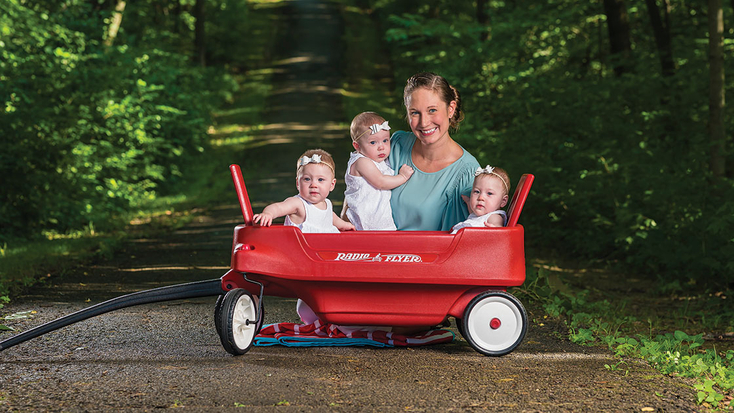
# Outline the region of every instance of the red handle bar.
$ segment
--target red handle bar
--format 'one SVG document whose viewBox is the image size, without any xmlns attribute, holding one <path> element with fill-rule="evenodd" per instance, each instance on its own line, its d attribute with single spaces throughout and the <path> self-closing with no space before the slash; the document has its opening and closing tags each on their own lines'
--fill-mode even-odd
<svg viewBox="0 0 734 413">
<path fill-rule="evenodd" d="M 240 167 L 235 164 L 229 166 L 233 181 L 238 198 L 245 224 L 248 225 L 252 225 L 253 214 L 251 205 Z"/>
</svg>

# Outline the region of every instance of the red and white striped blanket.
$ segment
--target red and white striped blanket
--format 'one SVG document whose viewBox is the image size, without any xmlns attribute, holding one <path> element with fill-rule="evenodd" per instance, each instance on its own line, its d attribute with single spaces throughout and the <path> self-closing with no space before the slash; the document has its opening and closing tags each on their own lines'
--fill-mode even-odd
<svg viewBox="0 0 734 413">
<path fill-rule="evenodd" d="M 258 346 L 283 345 L 288 346 L 368 346 L 381 347 L 404 346 L 420 346 L 445 343 L 453 342 L 454 335 L 451 331 L 442 329 L 430 330 L 410 335 L 397 334 L 392 332 L 367 330 L 359 330 L 347 333 L 341 331 L 338 325 L 330 324 L 323 324 L 318 320 L 312 324 L 280 323 L 264 326 L 256 337 L 254 344 Z"/>
</svg>

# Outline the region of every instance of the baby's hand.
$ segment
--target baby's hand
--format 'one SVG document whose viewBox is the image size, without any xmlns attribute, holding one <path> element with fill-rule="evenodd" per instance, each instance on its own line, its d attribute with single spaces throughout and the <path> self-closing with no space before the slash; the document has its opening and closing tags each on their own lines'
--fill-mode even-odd
<svg viewBox="0 0 734 413">
<path fill-rule="evenodd" d="M 406 164 L 405 164 L 399 169 L 399 174 L 405 177 L 406 181 L 413 175 L 414 171 L 414 169 L 410 166 Z"/>
<path fill-rule="evenodd" d="M 355 231 L 356 229 L 353 224 L 346 222 L 338 229 L 341 231 Z"/>
<path fill-rule="evenodd" d="M 260 225 L 263 226 L 267 227 L 271 225 L 273 220 L 273 216 L 270 214 L 266 213 L 263 213 L 259 214 L 255 214 L 253 217 L 253 222 L 257 224 L 259 220 Z"/>
</svg>

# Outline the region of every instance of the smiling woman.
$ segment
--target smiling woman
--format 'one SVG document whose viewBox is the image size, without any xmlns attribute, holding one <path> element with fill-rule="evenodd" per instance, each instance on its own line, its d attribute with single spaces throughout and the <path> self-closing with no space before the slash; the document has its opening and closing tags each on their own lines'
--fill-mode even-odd
<svg viewBox="0 0 734 413">
<path fill-rule="evenodd" d="M 480 166 L 475 158 L 451 138 L 449 130 L 455 130 L 464 118 L 459 93 L 442 76 L 431 73 L 419 73 L 408 79 L 404 91 L 404 101 L 411 132 L 399 131 L 392 135 L 390 163 L 396 169 L 403 165 L 411 166 L 415 172 L 406 184 L 393 189 L 391 200 L 394 221 L 399 230 L 450 230 L 453 225 L 468 218 L 468 210 L 460 196 L 469 194 L 474 177 L 474 171 Z"/>
</svg>

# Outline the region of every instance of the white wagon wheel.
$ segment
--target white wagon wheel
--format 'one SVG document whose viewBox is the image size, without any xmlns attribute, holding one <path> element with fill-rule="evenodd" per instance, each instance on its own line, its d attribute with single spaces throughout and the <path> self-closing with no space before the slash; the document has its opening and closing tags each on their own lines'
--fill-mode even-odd
<svg viewBox="0 0 734 413">
<path fill-rule="evenodd" d="M 218 330 L 222 344 L 226 351 L 234 355 L 241 355 L 247 352 L 251 347 L 255 337 L 259 331 L 262 325 L 263 317 L 262 311 L 258 310 L 258 300 L 252 296 L 249 292 L 243 289 L 233 289 L 226 294 L 215 310 L 215 322 L 219 322 Z"/>
<path fill-rule="evenodd" d="M 514 350 L 524 338 L 527 330 L 527 314 L 519 300 L 509 293 L 498 291 L 489 291 L 477 295 L 466 307 L 462 321 L 462 332 L 465 338 L 474 349 L 480 353 L 490 356 L 499 356 L 507 354 Z"/>
</svg>

